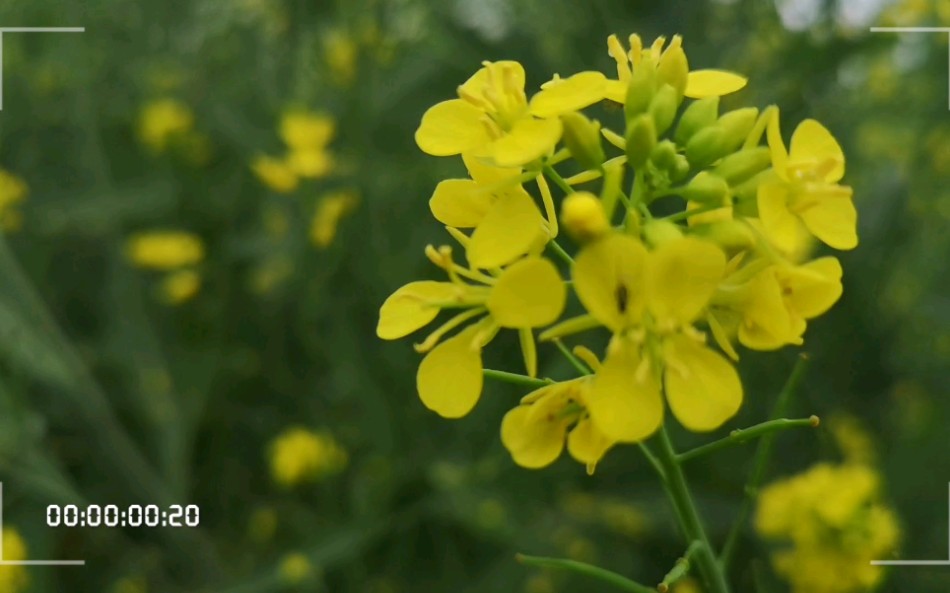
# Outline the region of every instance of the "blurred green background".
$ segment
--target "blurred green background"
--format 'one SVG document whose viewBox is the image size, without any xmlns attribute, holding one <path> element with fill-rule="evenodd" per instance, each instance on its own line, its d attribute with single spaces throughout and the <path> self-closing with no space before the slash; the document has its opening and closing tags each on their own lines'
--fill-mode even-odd
<svg viewBox="0 0 950 593">
<path fill-rule="evenodd" d="M 438 277 L 421 250 L 445 237 L 425 205 L 438 180 L 461 172 L 459 162 L 422 155 L 412 137 L 425 108 L 452 95 L 482 60 L 517 59 L 525 65 L 531 90 L 557 73 L 613 68 L 604 43 L 608 34 L 682 35 L 693 68 L 724 67 L 750 76 L 749 88 L 723 100 L 724 107 L 781 105 L 786 133 L 805 116 L 822 120 L 844 146 L 859 213 L 860 248 L 843 255 L 845 295 L 829 314 L 812 324 L 805 348 L 815 361 L 791 412 L 828 419 L 819 430 L 780 434 L 770 479 L 843 455 L 833 436 L 835 418 L 857 420 L 870 437 L 888 500 L 903 523 L 902 558 L 941 558 L 947 555 L 947 486 L 950 474 L 945 383 L 950 357 L 950 216 L 947 34 L 869 34 L 869 26 L 950 26 L 950 0 L 832 1 L 412 0 L 2 0 L 0 27 L 83 26 L 84 34 L 4 33 L 0 134 L 0 461 L 4 526 L 15 528 L 30 559 L 85 558 L 85 567 L 4 567 L 2 591 L 224 592 L 315 591 L 371 593 L 600 590 L 600 585 L 518 565 L 516 551 L 594 562 L 646 582 L 658 582 L 683 550 L 661 488 L 634 446 L 615 449 L 590 477 L 570 460 L 536 473 L 515 467 L 497 437 L 500 418 L 524 393 L 490 382 L 477 409 L 463 420 L 447 422 L 424 409 L 414 391 L 416 355 L 407 341 L 384 343 L 374 336 L 379 304 L 410 279 Z M 284 193 L 268 187 L 251 167 L 261 155 L 281 156 L 280 116 L 294 109 L 326 114 L 335 122 L 330 169 Z M 195 504 L 201 509 L 199 528 L 48 528 L 49 504 Z M 722 542 L 740 502 L 753 447 L 744 445 L 686 467 L 714 542 Z M 797 354 L 790 347 L 778 353 L 745 353 L 741 367 L 748 403 L 717 435 L 764 419 Z M 169 289 L 169 273 L 144 268 L 129 257 L 129 239 L 152 230 L 186 231 L 201 239 L 204 255 Z M 944 592 L 950 584 L 950 568 L 894 568 L 884 591 Z M 766 548 L 749 529 L 741 538 L 734 581 L 752 592 L 752 567 L 767 565 Z M 281 453 L 290 461 L 314 455 L 306 480 L 278 479 L 271 463 Z M 519 357 L 510 336 L 485 362 L 496 369 Z M 541 375 L 566 376 L 568 367 L 543 348 Z M 673 433 L 680 447 L 702 444 L 710 436 Z"/>
</svg>

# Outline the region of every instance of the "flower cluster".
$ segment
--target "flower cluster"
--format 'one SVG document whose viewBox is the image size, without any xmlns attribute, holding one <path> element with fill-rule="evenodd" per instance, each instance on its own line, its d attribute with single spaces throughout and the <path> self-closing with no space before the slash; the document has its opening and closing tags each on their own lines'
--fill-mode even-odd
<svg viewBox="0 0 950 593">
<path fill-rule="evenodd" d="M 275 481 L 284 486 L 292 486 L 306 480 L 314 480 L 337 473 L 345 467 L 348 461 L 347 453 L 331 434 L 323 432 L 315 432 L 302 428 L 290 428 L 275 439 L 271 447 L 270 456 L 271 471 Z"/>
<path fill-rule="evenodd" d="M 327 115 L 301 110 L 287 111 L 282 117 L 279 126 L 279 134 L 288 151 L 281 158 L 263 154 L 256 156 L 251 165 L 252 170 L 262 182 L 275 192 L 282 193 L 292 193 L 298 188 L 301 179 L 318 179 L 326 176 L 334 170 L 335 160 L 332 154 L 327 148 L 335 133 L 335 121 Z"/>
<path fill-rule="evenodd" d="M 777 108 L 742 108 L 720 114 L 719 97 L 745 87 L 745 77 L 719 70 L 691 70 L 679 36 L 646 46 L 633 34 L 626 50 L 614 35 L 606 43 L 617 73 L 581 72 L 563 79 L 556 75 L 529 98 L 525 91 L 526 71 L 515 61 L 488 62 L 458 89 L 458 96 L 426 110 L 415 136 L 421 150 L 435 156 L 460 155 L 469 176 L 439 182 L 429 202 L 431 212 L 463 250 L 468 264 L 457 263 L 450 246 L 427 246 L 426 256 L 446 273 L 449 281 L 416 281 L 399 288 L 381 306 L 377 335 L 388 340 L 405 337 L 433 321 L 444 310 L 456 313 L 415 347 L 425 355 L 416 374 L 419 397 L 428 408 L 449 419 L 467 415 L 481 396 L 484 374 L 481 352 L 502 328 L 518 331 L 529 383 L 539 385 L 502 419 L 501 439 L 517 464 L 534 469 L 552 463 L 565 448 L 590 470 L 614 444 L 643 442 L 662 426 L 667 409 L 687 430 L 715 430 L 736 413 L 744 399 L 741 381 L 733 364 L 739 357 L 736 345 L 763 351 L 802 344 L 807 322 L 828 310 L 842 294 L 840 263 L 832 256 L 806 260 L 815 239 L 835 249 L 851 249 L 858 243 L 851 188 L 838 184 L 844 173 L 844 155 L 832 135 L 814 119 L 800 122 L 787 146 L 782 136 Z M 537 340 L 555 343 L 584 374 L 569 380 L 537 379 Z M 579 345 L 571 354 L 559 340 L 598 327 L 612 335 L 602 357 Z M 617 118 L 622 134 L 580 112 L 601 105 L 622 107 L 604 110 L 603 116 Z M 586 313 L 562 320 L 569 294 L 576 296 Z M 557 241 L 562 226 L 580 249 L 573 259 Z M 566 194 L 557 204 L 549 180 Z M 569 280 L 547 253 L 568 266 Z M 633 177 L 630 193 L 624 191 L 624 176 Z M 537 186 L 537 198 L 526 189 L 526 182 Z M 572 167 L 566 179 L 555 167 Z"/>
<path fill-rule="evenodd" d="M 177 99 L 167 98 L 153 99 L 142 107 L 139 117 L 137 133 L 142 143 L 155 155 L 171 150 L 179 154 L 191 163 L 199 165 L 207 162 L 210 157 L 211 147 L 209 138 L 204 134 L 194 129 L 194 115 L 190 107 Z"/>
<path fill-rule="evenodd" d="M 204 245 L 200 238 L 188 232 L 168 230 L 156 230 L 137 233 L 128 239 L 126 245 L 126 257 L 134 266 L 167 273 L 159 287 L 159 298 L 168 304 L 180 304 L 196 296 L 201 284 L 201 277 L 196 267 L 204 259 L 205 253 Z"/>
<path fill-rule="evenodd" d="M 878 474 L 868 466 L 852 463 L 837 465 L 822 463 L 797 476 L 771 484 L 760 492 L 755 523 L 757 531 L 766 539 L 791 544 L 774 552 L 772 559 L 776 571 L 789 580 L 794 593 L 851 593 L 870 591 L 880 583 L 883 575 L 883 567 L 871 565 L 871 560 L 885 558 L 892 553 L 899 540 L 899 529 L 893 512 L 878 501 Z"/>
</svg>

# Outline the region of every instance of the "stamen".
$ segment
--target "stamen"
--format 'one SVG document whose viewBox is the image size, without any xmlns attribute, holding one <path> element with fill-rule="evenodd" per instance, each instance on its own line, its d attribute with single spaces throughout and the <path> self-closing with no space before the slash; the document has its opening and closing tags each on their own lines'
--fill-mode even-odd
<svg viewBox="0 0 950 593">
<path fill-rule="evenodd" d="M 631 34 L 628 39 L 628 42 L 630 47 L 629 58 L 633 68 L 636 68 L 640 64 L 643 53 L 643 46 L 642 41 L 638 34 Z"/>
<path fill-rule="evenodd" d="M 457 89 L 458 96 L 463 100 L 484 111 L 490 110 L 491 105 L 482 98 L 470 92 L 460 85 Z"/>
<path fill-rule="evenodd" d="M 662 54 L 662 49 L 664 45 L 666 40 L 665 36 L 661 36 L 656 38 L 651 47 L 649 52 L 652 59 L 654 63 L 658 62 Z"/>
<path fill-rule="evenodd" d="M 542 197 L 542 201 L 545 209 L 545 213 L 549 227 L 548 231 L 549 235 L 552 240 L 557 237 L 559 230 L 556 210 L 551 192 L 544 175 L 539 175 L 536 179 L 537 184 Z"/>
<path fill-rule="evenodd" d="M 446 322 L 425 338 L 423 342 L 414 345 L 415 352 L 424 353 L 432 349 L 441 339 L 445 334 L 465 322 L 487 311 L 484 307 L 477 307 L 458 314 Z"/>
</svg>

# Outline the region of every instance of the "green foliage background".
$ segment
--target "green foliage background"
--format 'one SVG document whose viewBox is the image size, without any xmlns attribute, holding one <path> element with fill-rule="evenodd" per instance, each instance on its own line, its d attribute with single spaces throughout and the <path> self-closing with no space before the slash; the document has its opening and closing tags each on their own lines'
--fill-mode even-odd
<svg viewBox="0 0 950 593">
<path fill-rule="evenodd" d="M 485 60 L 512 58 L 525 64 L 531 89 L 558 73 L 611 68 L 605 45 L 607 34 L 683 35 L 692 66 L 729 68 L 748 75 L 752 83 L 724 106 L 780 104 L 786 129 L 807 116 L 822 120 L 843 143 L 860 216 L 860 248 L 843 255 L 845 294 L 838 306 L 810 327 L 805 348 L 815 361 L 792 415 L 849 413 L 866 422 L 878 451 L 887 494 L 904 524 L 903 558 L 940 558 L 947 552 L 946 490 L 950 476 L 945 379 L 950 351 L 947 258 L 950 253 L 950 125 L 947 118 L 947 36 L 870 35 L 865 27 L 842 24 L 831 1 L 804 31 L 786 30 L 771 2 L 497 0 L 483 2 L 263 0 L 7 0 L 0 4 L 0 26 L 85 26 L 83 35 L 3 35 L 3 109 L 0 113 L 0 166 L 27 180 L 23 228 L 0 242 L 0 475 L 5 491 L 3 520 L 21 530 L 33 558 L 84 558 L 85 568 L 30 567 L 31 592 L 116 590 L 121 579 L 138 579 L 148 591 L 478 592 L 591 590 L 591 584 L 519 566 L 514 552 L 575 557 L 656 583 L 683 551 L 660 488 L 635 447 L 611 451 L 592 478 L 567 459 L 540 473 L 516 469 L 498 439 L 499 418 L 524 393 L 491 383 L 473 415 L 447 422 L 426 411 L 414 394 L 416 356 L 408 342 L 382 343 L 374 335 L 378 307 L 389 292 L 413 278 L 436 277 L 421 248 L 445 240 L 425 205 L 437 181 L 461 169 L 456 161 L 425 156 L 414 145 L 413 133 L 425 108 L 446 97 Z M 291 104 L 327 111 L 339 120 L 333 149 L 347 160 L 349 172 L 318 187 L 356 186 L 362 200 L 327 251 L 309 246 L 303 216 L 293 216 L 288 240 L 275 244 L 261 229 L 261 213 L 271 205 L 299 215 L 295 198 L 270 195 L 247 166 L 256 152 L 277 150 L 276 119 Z M 123 241 L 134 231 L 165 225 L 197 232 L 209 246 L 201 293 L 180 308 L 162 305 L 153 296 L 154 279 L 122 258 Z M 269 477 L 266 447 L 281 430 L 296 424 L 329 429 L 351 453 L 347 471 L 311 486 L 281 490 Z M 148 153 L 134 137 L 139 108 L 151 99 L 170 94 L 190 105 L 214 152 L 205 167 Z M 48 528 L 46 504 L 199 504 L 200 529 Z M 721 542 L 739 505 L 752 451 L 748 445 L 688 465 L 688 473 L 715 542 Z M 763 420 L 796 355 L 791 347 L 779 353 L 742 355 L 748 404 L 719 434 Z M 361 46 L 355 80 L 348 88 L 330 84 L 320 44 L 328 30 L 356 31 L 376 26 L 382 46 Z M 839 454 L 825 431 L 780 434 L 770 478 L 789 474 Z M 885 591 L 942 592 L 950 582 L 947 569 L 896 569 Z M 949 25 L 947 2 L 933 1 L 890 7 L 904 25 Z M 264 296 L 249 289 L 253 269 L 279 255 L 294 262 L 291 277 Z M 749 530 L 741 541 L 735 579 L 751 591 L 753 567 L 766 567 L 767 550 Z M 278 574 L 282 557 L 299 550 L 318 568 L 312 579 L 292 585 Z M 262 542 L 247 535 L 251 517 L 263 508 L 277 513 L 276 533 Z M 511 369 L 517 345 L 506 341 L 486 359 L 487 366 Z M 542 350 L 542 375 L 564 377 L 569 371 L 552 351 Z M 640 512 L 627 526 L 606 511 L 620 500 Z M 155 86 L 156 74 L 175 72 L 180 82 L 170 93 Z M 676 432 L 676 442 L 685 448 L 712 438 Z"/>
</svg>

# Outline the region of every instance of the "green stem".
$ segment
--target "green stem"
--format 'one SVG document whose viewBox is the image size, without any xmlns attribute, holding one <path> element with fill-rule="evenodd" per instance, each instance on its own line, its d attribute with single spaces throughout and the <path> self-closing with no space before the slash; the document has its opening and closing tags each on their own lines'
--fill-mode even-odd
<svg viewBox="0 0 950 593">
<path fill-rule="evenodd" d="M 557 185 L 567 194 L 574 193 L 574 189 L 562 178 L 550 164 L 545 164 L 542 168 L 543 173 Z"/>
<path fill-rule="evenodd" d="M 690 560 L 703 549 L 703 545 L 701 541 L 695 540 L 688 547 L 684 556 L 677 560 L 673 568 L 669 571 L 660 584 L 657 585 L 657 590 L 661 593 L 666 593 L 669 589 L 669 587 L 684 577 L 688 572 L 690 568 Z"/>
<path fill-rule="evenodd" d="M 691 497 L 684 474 L 677 460 L 677 456 L 665 427 L 661 427 L 658 434 L 659 446 L 658 460 L 664 469 L 667 479 L 664 485 L 670 498 L 688 541 L 701 541 L 702 547 L 697 556 L 697 566 L 705 581 L 710 593 L 730 593 L 729 587 L 703 528 L 696 508 Z"/>
<path fill-rule="evenodd" d="M 572 266 L 574 262 L 573 258 L 553 239 L 548 242 L 547 247 L 552 251 L 561 259 L 570 266 Z"/>
<path fill-rule="evenodd" d="M 552 341 L 560 351 L 581 375 L 589 375 L 593 373 L 584 363 L 569 350 L 559 338 L 552 339 Z"/>
<path fill-rule="evenodd" d="M 722 204 L 709 204 L 704 206 L 690 210 L 685 210 L 662 218 L 663 221 L 676 222 L 688 219 L 689 217 L 720 209 L 724 207 Z"/>
<path fill-rule="evenodd" d="M 809 418 L 795 419 L 787 419 L 783 418 L 768 421 L 743 429 L 737 429 L 732 431 L 729 436 L 708 444 L 698 447 L 677 455 L 677 461 L 681 463 L 735 445 L 741 444 L 758 437 L 763 437 L 782 430 L 798 427 L 817 427 L 819 423 L 819 417 L 813 415 Z"/>
<path fill-rule="evenodd" d="M 657 593 L 654 589 L 638 583 L 614 572 L 592 565 L 572 560 L 532 556 L 517 554 L 515 559 L 524 565 L 565 570 L 593 578 L 614 585 L 617 589 L 634 593 Z"/>
<path fill-rule="evenodd" d="M 483 375 L 488 378 L 534 388 L 540 388 L 554 383 L 554 381 L 547 379 L 539 379 L 519 374 L 496 370 L 488 369 L 483 369 Z"/>
<path fill-rule="evenodd" d="M 739 535 L 752 509 L 752 505 L 764 476 L 767 465 L 770 458 L 775 432 L 764 436 L 759 443 L 756 453 L 752 472 L 744 492 L 745 496 L 737 518 L 730 531 L 721 553 L 719 562 L 722 567 L 723 571 L 727 571 L 735 550 Z M 772 417 L 776 418 L 785 414 L 790 400 L 797 388 L 810 362 L 806 354 L 801 354 L 777 399 L 772 412 Z"/>
</svg>

